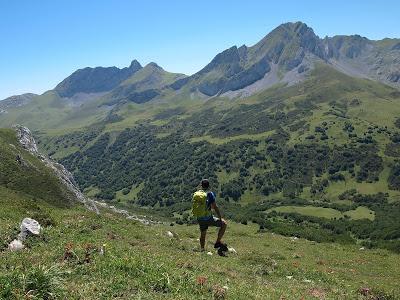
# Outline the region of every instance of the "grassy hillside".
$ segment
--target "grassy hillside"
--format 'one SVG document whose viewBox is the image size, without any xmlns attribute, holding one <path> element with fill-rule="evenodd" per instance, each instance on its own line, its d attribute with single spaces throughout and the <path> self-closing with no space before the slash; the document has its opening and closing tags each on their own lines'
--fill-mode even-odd
<svg viewBox="0 0 400 300">
<path fill-rule="evenodd" d="M 198 252 L 198 225 L 181 225 L 170 223 L 148 226 L 128 220 L 103 209 L 100 216 L 79 206 L 69 206 L 63 189 L 49 171 L 36 159 L 19 147 L 13 130 L 0 130 L 0 208 L 0 299 L 110 299 L 283 299 L 399 299 L 399 255 L 389 251 L 380 249 L 371 250 L 346 242 L 346 235 L 339 235 L 343 243 L 318 242 L 323 235 L 306 235 L 310 240 L 294 237 L 318 229 L 318 223 L 310 216 L 304 220 L 310 225 L 306 226 L 300 222 L 297 227 L 290 228 L 284 222 L 278 227 L 279 222 L 284 220 L 283 215 L 271 214 L 262 225 L 249 222 L 247 226 L 230 221 L 225 241 L 238 252 L 227 257 L 220 257 L 213 251 L 212 242 L 216 235 L 215 230 L 209 229 L 207 249 L 212 255 Z M 31 237 L 25 242 L 26 248 L 20 252 L 9 252 L 6 245 L 18 235 L 20 221 L 26 217 L 33 217 L 43 225 L 41 237 Z M 222 202 L 223 211 L 230 220 L 235 219 L 235 210 L 254 217 L 284 203 L 271 201 L 239 207 Z M 356 219 L 367 212 L 365 208 L 370 206 L 370 199 L 351 192 L 345 196 L 355 203 L 362 202 L 362 207 L 342 213 Z M 388 208 L 383 195 L 372 199 L 372 205 L 378 225 L 387 220 L 380 217 L 385 214 L 390 217 L 391 211 L 379 211 L 377 207 Z M 158 212 L 176 211 L 177 206 L 159 208 Z M 229 182 L 232 176 L 220 171 L 219 176 Z M 145 186 L 137 186 L 132 194 L 139 193 Z M 175 238 L 169 238 L 166 231 L 174 231 Z M 272 232 L 281 232 L 292 236 L 284 237 Z M 360 223 L 375 228 L 375 223 Z M 334 206 L 339 212 L 345 206 Z M 100 251 L 101 247 L 106 250 L 104 256 Z M 325 223 L 330 227 L 336 223 Z M 357 223 L 350 224 L 357 229 Z M 297 200 L 298 205 L 305 204 Z M 394 223 L 399 218 L 393 217 Z"/>
<path fill-rule="evenodd" d="M 197 246 L 198 230 L 197 226 L 176 225 L 172 227 L 168 225 L 145 226 L 104 211 L 98 216 L 81 208 L 61 209 L 39 202 L 31 203 L 20 194 L 0 189 L 1 197 L 0 225 L 2 243 L 16 234 L 18 225 L 21 219 L 28 216 L 41 217 L 40 221 L 45 225 L 41 236 L 27 240 L 27 249 L 16 253 L 9 252 L 2 248 L 0 252 L 0 299 L 20 299 L 28 296 L 40 299 L 111 299 L 283 299 L 398 299 L 400 292 L 398 285 L 400 271 L 398 263 L 399 255 L 383 250 L 359 250 L 359 246 L 319 243 L 276 235 L 269 232 L 259 232 L 259 226 L 229 223 L 226 240 L 238 252 L 227 257 L 220 257 L 213 252 L 211 243 L 217 233 L 210 229 L 207 247 L 214 255 L 193 251 Z M 179 238 L 169 238 L 166 233 L 171 229 Z M 104 245 L 106 254 L 101 256 L 99 249 Z"/>
<path fill-rule="evenodd" d="M 47 167 L 38 159 L 22 148 L 17 140 L 15 131 L 11 129 L 0 129 L 0 178 L 1 198 L 5 201 L 12 201 L 7 199 L 8 192 L 9 194 L 26 201 L 34 202 L 37 201 L 45 202 L 51 205 L 63 207 L 68 207 L 71 203 L 71 196 L 69 191 L 60 183 L 59 179 L 55 177 L 52 170 Z"/>
<path fill-rule="evenodd" d="M 24 106 L 8 109 L 6 114 L 0 114 L 0 127 L 10 127 L 15 124 L 22 124 L 34 130 L 41 130 L 62 129 L 61 132 L 80 129 L 90 124 L 95 123 L 105 118 L 110 110 L 110 108 L 99 106 L 95 99 L 78 106 L 71 105 L 69 101 L 61 98 L 55 91 L 49 91 L 41 95 L 36 97 L 30 102 Z"/>
</svg>

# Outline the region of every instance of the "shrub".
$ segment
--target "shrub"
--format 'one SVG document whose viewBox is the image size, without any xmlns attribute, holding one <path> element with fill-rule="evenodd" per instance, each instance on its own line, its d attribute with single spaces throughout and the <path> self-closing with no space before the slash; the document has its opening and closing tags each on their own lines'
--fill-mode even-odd
<svg viewBox="0 0 400 300">
<path fill-rule="evenodd" d="M 31 269 L 26 276 L 24 285 L 26 293 L 40 299 L 56 299 L 60 298 L 63 292 L 62 287 L 62 277 L 63 273 L 55 266 L 48 268 L 44 266 L 39 266 Z"/>
<path fill-rule="evenodd" d="M 0 277 L 0 299 L 42 299 L 46 300 L 62 298 L 64 292 L 62 284 L 63 273 L 55 266 L 50 267 L 40 266 L 29 269 L 26 274 L 18 271 Z"/>
<path fill-rule="evenodd" d="M 23 298 L 23 296 L 20 289 L 21 289 L 22 285 L 20 276 L 15 271 L 15 273 L 4 276 L 0 276 L 0 299 L 16 299 Z"/>
</svg>

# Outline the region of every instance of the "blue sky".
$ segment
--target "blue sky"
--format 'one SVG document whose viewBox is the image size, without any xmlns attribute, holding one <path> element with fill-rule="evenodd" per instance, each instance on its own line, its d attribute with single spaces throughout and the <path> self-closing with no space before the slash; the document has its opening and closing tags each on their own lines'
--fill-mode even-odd
<svg viewBox="0 0 400 300">
<path fill-rule="evenodd" d="M 372 39 L 380 39 L 386 37 L 400 37 L 400 1 L 381 0 L 377 1 L 340 0 L 330 1 L 257 1 L 215 0 L 187 1 L 81 0 L 42 0 L 38 1 L 0 0 L 0 99 L 16 94 L 27 92 L 41 93 L 52 88 L 60 81 L 77 69 L 88 66 L 114 66 L 123 67 L 129 65 L 131 60 L 136 59 L 144 65 L 152 61 L 156 62 L 168 71 L 190 74 L 199 70 L 213 58 L 216 54 L 233 45 L 252 45 L 281 23 L 300 20 L 310 25 L 319 36 L 357 33 Z"/>
</svg>

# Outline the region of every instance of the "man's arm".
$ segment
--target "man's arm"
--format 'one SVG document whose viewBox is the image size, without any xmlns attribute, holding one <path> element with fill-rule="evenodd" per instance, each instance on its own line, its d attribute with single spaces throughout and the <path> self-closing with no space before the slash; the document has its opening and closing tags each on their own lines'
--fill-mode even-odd
<svg viewBox="0 0 400 300">
<path fill-rule="evenodd" d="M 214 201 L 211 205 L 211 207 L 216 213 L 219 219 L 222 219 L 222 216 L 218 207 Z"/>
</svg>

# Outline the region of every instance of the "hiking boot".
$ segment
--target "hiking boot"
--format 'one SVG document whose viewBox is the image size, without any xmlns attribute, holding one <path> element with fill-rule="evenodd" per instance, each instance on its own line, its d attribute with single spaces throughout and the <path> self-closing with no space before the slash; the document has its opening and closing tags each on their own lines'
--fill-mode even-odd
<svg viewBox="0 0 400 300">
<path fill-rule="evenodd" d="M 228 251 L 228 249 L 227 245 L 221 242 L 218 242 L 214 244 L 214 248 L 216 248 L 217 250 L 217 248 L 222 251 L 226 251 L 224 252 Z"/>
<path fill-rule="evenodd" d="M 222 248 L 219 248 L 217 252 L 219 256 L 227 257 L 226 256 L 225 251 L 222 250 Z"/>
</svg>

